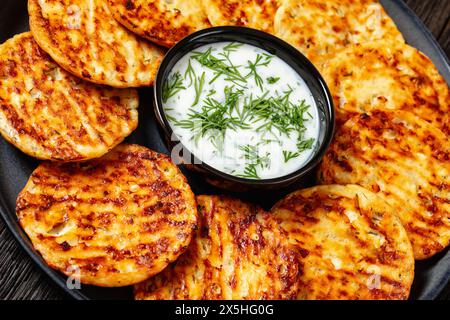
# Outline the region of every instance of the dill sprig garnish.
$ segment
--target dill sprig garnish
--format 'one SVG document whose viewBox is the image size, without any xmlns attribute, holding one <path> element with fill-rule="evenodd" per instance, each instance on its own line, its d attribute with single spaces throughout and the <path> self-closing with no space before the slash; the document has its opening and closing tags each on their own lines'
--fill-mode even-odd
<svg viewBox="0 0 450 320">
<path fill-rule="evenodd" d="M 280 79 L 280 77 L 269 77 L 266 79 L 269 84 L 273 84 L 277 83 Z"/>
<path fill-rule="evenodd" d="M 286 163 L 291 160 L 298 157 L 300 154 L 300 152 L 295 152 L 284 150 L 283 151 L 284 162 Z"/>
<path fill-rule="evenodd" d="M 230 43 L 225 46 L 224 46 L 223 50 L 227 52 L 233 52 L 235 51 L 243 45 L 242 43 L 230 42 Z"/>
<path fill-rule="evenodd" d="M 245 77 L 253 77 L 256 85 L 260 88 L 261 91 L 263 91 L 263 84 L 264 82 L 262 78 L 259 74 L 257 70 L 258 67 L 268 66 L 273 58 L 274 57 L 266 54 L 260 55 L 262 54 L 257 54 L 257 55 L 254 62 L 248 61 L 248 64 L 246 68 L 250 70 L 249 74 Z"/>
<path fill-rule="evenodd" d="M 201 93 L 202 93 L 205 81 L 205 72 L 203 72 L 201 76 L 197 77 L 195 77 L 194 81 L 195 95 L 195 99 L 192 105 L 193 106 L 197 105 L 200 99 Z"/>
<path fill-rule="evenodd" d="M 231 114 L 235 109 L 238 110 L 238 103 L 240 98 L 244 93 L 245 92 L 241 89 L 234 90 L 234 86 L 229 87 L 227 85 L 224 90 L 225 100 L 225 105 L 229 107 L 228 114 L 232 115 Z"/>
<path fill-rule="evenodd" d="M 193 51 L 191 58 L 197 61 L 202 65 L 208 68 L 214 72 L 214 77 L 208 84 L 212 84 L 215 80 L 221 76 L 224 76 L 226 81 L 229 81 L 237 85 L 241 86 L 245 86 L 246 82 L 246 78 L 241 74 L 238 68 L 240 66 L 235 66 L 231 61 L 229 54 L 235 50 L 235 47 L 224 48 L 224 52 L 218 54 L 223 58 L 218 58 L 212 54 L 213 49 L 210 47 L 204 52 Z"/>
<path fill-rule="evenodd" d="M 224 91 L 225 95 L 225 101 L 222 103 L 211 97 L 207 97 L 204 101 L 204 104 L 200 110 L 193 110 L 192 108 L 188 115 L 189 119 L 185 120 L 175 121 L 174 123 L 182 128 L 191 130 L 193 133 L 193 139 L 196 141 L 208 134 L 211 141 L 220 152 L 223 145 L 223 140 L 227 129 L 235 130 L 238 128 L 245 129 L 249 129 L 249 125 L 241 122 L 240 118 L 232 115 L 232 112 L 237 106 L 238 101 L 243 92 L 242 90 L 234 90 L 234 87 L 226 87 Z"/>
<path fill-rule="evenodd" d="M 298 133 L 298 143 L 297 141 L 298 154 L 308 149 L 312 148 L 315 140 L 313 139 L 304 140 L 304 134 L 306 130 L 305 122 L 313 117 L 307 110 L 311 107 L 303 100 L 296 104 L 292 103 L 289 99 L 294 89 L 290 88 L 281 95 L 268 97 L 268 91 L 256 98 L 251 95 L 245 100 L 242 109 L 238 114 L 243 124 L 248 122 L 255 123 L 257 122 L 262 123 L 256 129 L 256 131 L 274 134 L 274 129 L 288 137 L 294 131 Z M 286 158 L 292 159 L 295 153 Z"/>
<path fill-rule="evenodd" d="M 188 87 L 190 87 L 193 83 L 196 76 L 196 75 L 191 63 L 191 59 L 189 59 L 188 65 L 185 72 L 184 77 L 185 81 L 189 76 L 189 82 L 190 80 Z"/>
<path fill-rule="evenodd" d="M 291 118 L 291 108 L 296 107 L 288 100 L 293 90 L 290 87 L 289 90 L 285 91 L 283 95 L 268 97 L 268 91 L 254 99 L 252 95 L 247 99 L 245 100 L 242 112 L 242 121 L 263 122 L 255 129 L 259 132 L 272 132 L 275 127 L 278 131 L 288 136 L 291 131 L 295 129 L 292 124 L 293 120 Z"/>
<path fill-rule="evenodd" d="M 189 82 L 188 87 L 194 86 L 195 93 L 195 97 L 194 101 L 192 105 L 193 106 L 197 105 L 200 99 L 201 93 L 202 93 L 205 82 L 205 77 L 206 73 L 204 71 L 201 76 L 197 76 L 191 63 L 191 59 L 189 59 L 188 65 L 185 72 L 184 77 L 185 81 L 188 77 L 189 78 Z"/>
<path fill-rule="evenodd" d="M 306 150 L 311 149 L 315 141 L 314 137 L 309 139 L 305 140 L 299 140 L 297 144 L 297 149 L 298 147 L 299 152 L 302 152 Z"/>
<path fill-rule="evenodd" d="M 162 98 L 163 102 L 166 102 L 180 91 L 186 89 L 186 88 L 183 84 L 182 77 L 180 73 L 176 71 L 169 79 L 164 82 L 162 89 Z"/>
<path fill-rule="evenodd" d="M 270 165 L 270 153 L 266 153 L 264 156 L 260 156 L 258 150 L 257 146 L 247 144 L 244 146 L 240 146 L 240 148 L 244 153 L 244 157 L 247 162 L 246 166 L 243 173 L 237 176 L 244 178 L 256 179 L 260 179 L 257 170 L 258 167 L 263 168 L 268 168 Z"/>
</svg>

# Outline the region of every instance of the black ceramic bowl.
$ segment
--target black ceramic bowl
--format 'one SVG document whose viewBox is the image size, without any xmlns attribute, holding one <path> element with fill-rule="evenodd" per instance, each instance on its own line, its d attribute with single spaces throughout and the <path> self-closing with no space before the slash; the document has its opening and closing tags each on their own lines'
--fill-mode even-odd
<svg viewBox="0 0 450 320">
<path fill-rule="evenodd" d="M 249 44 L 261 48 L 283 60 L 295 70 L 305 81 L 312 93 L 319 111 L 320 125 L 318 141 L 312 157 L 302 168 L 288 175 L 276 178 L 256 180 L 237 177 L 220 171 L 200 161 L 193 155 L 183 155 L 178 157 L 178 153 L 171 158 L 177 157 L 174 162 L 183 164 L 187 167 L 203 174 L 210 183 L 216 186 L 227 189 L 238 190 L 265 189 L 279 189 L 298 181 L 314 168 L 322 158 L 328 148 L 333 135 L 334 127 L 334 112 L 332 98 L 327 85 L 317 70 L 308 59 L 292 46 L 278 38 L 266 33 L 249 28 L 228 26 L 203 29 L 183 39 L 170 49 L 163 60 L 158 71 L 154 88 L 155 112 L 169 150 L 173 150 L 176 144 L 178 149 L 186 150 L 174 135 L 163 108 L 162 95 L 162 87 L 171 70 L 180 59 L 192 50 L 205 45 L 218 42 L 237 42 Z"/>
</svg>

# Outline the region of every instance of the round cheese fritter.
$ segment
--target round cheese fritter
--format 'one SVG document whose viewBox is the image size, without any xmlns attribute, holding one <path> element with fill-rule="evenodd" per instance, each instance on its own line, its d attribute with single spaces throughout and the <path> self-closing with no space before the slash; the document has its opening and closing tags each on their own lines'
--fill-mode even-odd
<svg viewBox="0 0 450 320">
<path fill-rule="evenodd" d="M 159 48 L 134 35 L 114 19 L 105 0 L 28 0 L 28 8 L 30 19 L 30 28 L 38 44 L 45 51 L 62 67 L 77 76 L 94 83 L 109 85 L 115 87 L 135 87 L 152 85 L 158 68 L 163 56 L 163 51 Z"/>
<path fill-rule="evenodd" d="M 409 112 L 401 111 L 377 111 L 369 115 L 358 115 L 352 118 L 337 131 L 335 140 L 324 158 L 319 171 L 319 179 L 323 184 L 337 183 L 341 184 L 354 183 L 373 191 L 388 202 L 399 216 L 412 243 L 416 259 L 425 259 L 441 251 L 450 244 L 450 144 L 447 136 L 432 125 Z"/>
<path fill-rule="evenodd" d="M 141 36 L 146 38 L 160 45 L 170 47 L 183 38 L 196 31 L 207 28 L 211 26 L 205 14 L 200 0 L 173 0 L 169 1 L 165 0 L 108 0 L 111 12 L 118 21 L 130 30 Z"/>
<path fill-rule="evenodd" d="M 368 190 L 354 185 L 341 186 L 333 185 L 315 187 L 294 192 L 277 203 L 272 210 L 287 238 L 302 254 L 303 273 L 300 278 L 298 298 L 312 300 L 343 300 L 360 299 L 367 300 L 404 299 L 408 298 L 414 275 L 414 261 L 412 249 L 404 228 L 394 213 L 394 209 Z"/>
<path fill-rule="evenodd" d="M 274 29 L 273 24 L 275 15 L 282 2 L 281 0 L 203 0 L 203 5 L 209 20 L 213 26 L 217 26 L 232 25 L 248 27 L 261 30 L 266 32 L 273 33 Z"/>
<path fill-rule="evenodd" d="M 39 47 L 32 37 L 31 33 L 27 32 L 16 36 L 0 46 L 0 133 L 10 142 L 27 154 L 40 159 L 63 161 L 79 161 L 102 156 L 119 143 L 137 127 L 139 102 L 137 91 L 133 89 L 116 89 L 98 86 L 82 81 L 62 69 L 43 51 Z"/>
<path fill-rule="evenodd" d="M 135 299 L 179 300 L 192 299 L 198 300 L 225 299 L 288 299 L 296 297 L 298 278 L 301 272 L 299 261 L 300 254 L 293 248 L 288 247 L 285 241 L 270 214 L 255 206 L 235 199 L 217 196 L 198 196 L 197 200 L 199 207 L 200 224 L 195 237 L 187 251 L 173 264 L 156 276 L 139 285 L 135 286 Z"/>
<path fill-rule="evenodd" d="M 132 285 L 145 280 L 158 273 L 185 251 L 197 225 L 197 214 L 195 198 L 185 178 L 168 157 L 137 145 L 120 145 L 104 157 L 84 163 L 70 164 L 57 164 L 45 162 L 36 169 L 17 200 L 17 215 L 20 223 L 36 249 L 42 256 L 49 266 L 62 272 L 68 276 L 80 279 L 81 283 L 109 287 Z"/>
<path fill-rule="evenodd" d="M 432 123 L 444 131 L 449 132 L 449 97 L 449 87 L 429 58 L 414 48 L 404 44 L 393 45 L 382 41 L 367 44 L 354 46 L 340 52 L 320 66 L 323 75 L 333 95 L 338 124 L 342 124 L 356 113 L 369 113 L 373 110 L 385 110 L 400 109 L 409 111 Z"/>
<path fill-rule="evenodd" d="M 353 44 L 369 42 L 382 39 L 394 42 L 404 42 L 402 34 L 377 0 L 285 0 L 283 4 L 278 11 L 275 18 L 275 34 L 295 47 L 315 63 L 334 55 L 335 52 Z"/>
</svg>

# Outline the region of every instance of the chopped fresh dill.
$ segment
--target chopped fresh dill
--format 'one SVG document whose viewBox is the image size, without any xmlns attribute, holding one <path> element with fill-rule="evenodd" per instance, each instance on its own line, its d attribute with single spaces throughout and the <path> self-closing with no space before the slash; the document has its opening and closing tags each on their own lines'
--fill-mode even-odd
<svg viewBox="0 0 450 320">
<path fill-rule="evenodd" d="M 300 154 L 299 152 L 295 152 L 283 150 L 283 154 L 284 160 L 285 163 L 289 162 L 292 159 L 297 158 Z"/>
<path fill-rule="evenodd" d="M 256 166 L 252 165 L 247 165 L 249 166 L 245 167 L 244 172 L 241 174 L 237 174 L 238 177 L 250 179 L 261 179 L 257 172 Z"/>
<path fill-rule="evenodd" d="M 269 77 L 266 79 L 269 84 L 273 84 L 277 83 L 280 79 L 280 77 Z"/>
<path fill-rule="evenodd" d="M 269 55 L 265 54 L 261 55 L 262 54 L 257 54 L 257 55 L 254 62 L 248 61 L 248 65 L 246 68 L 250 70 L 249 75 L 248 73 L 247 78 L 249 77 L 253 77 L 256 85 L 260 88 L 261 91 L 263 91 L 263 84 L 264 82 L 262 78 L 259 74 L 257 68 L 260 67 L 265 66 L 267 67 L 270 63 L 273 57 Z"/>
<path fill-rule="evenodd" d="M 224 51 L 233 52 L 235 51 L 243 45 L 242 43 L 231 42 L 225 46 L 224 47 L 223 49 Z"/>
<path fill-rule="evenodd" d="M 238 106 L 238 102 L 240 98 L 244 93 L 245 92 L 241 89 L 236 89 L 238 90 L 234 91 L 234 86 L 228 87 L 228 86 L 224 88 L 225 100 L 225 105 L 229 107 L 228 114 L 230 114 L 236 109 L 237 111 Z"/>
<path fill-rule="evenodd" d="M 297 147 L 300 153 L 306 150 L 311 149 L 315 141 L 315 139 L 313 138 L 309 138 L 311 139 L 303 140 L 298 141 L 297 146 Z"/>
<path fill-rule="evenodd" d="M 162 89 L 162 98 L 163 102 L 166 102 L 180 91 L 186 89 L 186 88 L 183 84 L 182 77 L 180 73 L 176 71 L 169 79 L 164 82 Z"/>
<path fill-rule="evenodd" d="M 201 93 L 202 93 L 205 82 L 205 77 L 206 73 L 204 71 L 201 76 L 197 76 L 191 63 L 191 60 L 189 60 L 188 65 L 185 72 L 184 77 L 185 81 L 188 77 L 189 78 L 189 82 L 188 87 L 190 87 L 194 84 L 195 93 L 195 97 L 194 101 L 192 105 L 193 106 L 197 105 L 200 99 Z"/>
<path fill-rule="evenodd" d="M 233 116 L 231 112 L 236 106 L 240 96 L 244 92 L 241 90 L 236 90 L 232 87 L 226 87 L 224 91 L 225 95 L 225 102 L 222 103 L 211 97 L 207 97 L 203 102 L 204 104 L 199 111 L 191 109 L 188 120 L 175 121 L 174 123 L 182 128 L 191 130 L 193 133 L 193 137 L 194 141 L 199 141 L 199 139 L 207 134 L 213 145 L 217 149 L 221 152 L 223 145 L 223 140 L 227 129 L 235 130 L 238 128 L 245 129 L 249 128 L 248 124 L 243 124 L 238 117 Z"/>
<path fill-rule="evenodd" d="M 184 76 L 185 81 L 189 76 L 189 82 L 190 80 L 188 87 L 190 87 L 193 83 L 196 76 L 196 75 L 191 63 L 191 61 L 189 58 L 188 67 L 186 69 Z"/>
<path fill-rule="evenodd" d="M 246 116 L 242 117 L 244 121 L 249 120 L 253 122 L 262 122 L 256 130 L 260 132 L 271 132 L 275 128 L 282 133 L 288 136 L 291 131 L 295 129 L 292 124 L 291 113 L 291 108 L 295 107 L 289 100 L 290 94 L 292 93 L 292 89 L 288 89 L 282 96 L 272 96 L 268 97 L 269 92 L 266 92 L 262 95 L 256 98 L 250 97 L 245 101 L 242 113 Z"/>
<path fill-rule="evenodd" d="M 211 97 L 213 95 L 217 93 L 218 92 L 214 89 L 210 89 L 208 92 L 207 97 Z"/>
<path fill-rule="evenodd" d="M 266 144 L 275 143 L 281 146 L 282 145 L 282 141 L 278 139 L 261 139 L 261 141 L 262 143 L 268 145 Z"/>
<path fill-rule="evenodd" d="M 266 153 L 264 156 L 260 156 L 258 150 L 258 146 L 251 145 L 247 145 L 243 146 L 240 146 L 240 150 L 244 151 L 244 157 L 247 162 L 246 166 L 243 173 L 237 176 L 244 178 L 256 179 L 260 179 L 260 178 L 257 172 L 257 167 L 264 168 L 268 168 L 270 165 L 270 153 Z"/>
<path fill-rule="evenodd" d="M 237 66 L 234 65 L 229 58 L 230 50 L 226 50 L 219 54 L 222 58 L 218 58 L 212 54 L 213 49 L 210 47 L 204 52 L 193 51 L 191 58 L 199 62 L 201 65 L 206 67 L 214 72 L 214 78 L 208 83 L 211 84 L 221 76 L 224 76 L 226 81 L 229 81 L 237 85 L 241 86 L 245 86 L 246 82 L 246 78 L 241 74 Z"/>
<path fill-rule="evenodd" d="M 174 119 L 174 117 L 167 114 L 166 113 L 166 117 L 169 121 L 176 122 L 177 121 L 175 117 Z"/>
<path fill-rule="evenodd" d="M 201 93 L 202 93 L 205 81 L 205 73 L 204 71 L 200 77 L 195 77 L 194 81 L 195 95 L 195 99 L 192 105 L 193 106 L 197 105 L 200 99 Z"/>
<path fill-rule="evenodd" d="M 298 134 L 298 141 L 297 145 L 299 153 L 311 148 L 315 139 L 304 140 L 303 137 L 306 130 L 305 121 L 312 117 L 308 111 L 310 107 L 304 100 L 296 104 L 290 102 L 290 96 L 294 89 L 290 88 L 281 95 L 268 97 L 268 91 L 254 99 L 252 95 L 244 100 L 243 106 L 238 113 L 239 117 L 243 123 L 260 123 L 255 131 L 266 133 L 274 133 L 273 128 L 277 129 L 279 133 L 283 134 L 289 137 L 291 132 L 296 131 Z"/>
</svg>

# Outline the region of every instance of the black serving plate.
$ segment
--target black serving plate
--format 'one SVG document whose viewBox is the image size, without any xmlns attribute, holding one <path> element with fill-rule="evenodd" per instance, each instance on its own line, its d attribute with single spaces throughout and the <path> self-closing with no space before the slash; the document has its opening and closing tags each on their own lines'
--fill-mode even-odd
<svg viewBox="0 0 450 320">
<path fill-rule="evenodd" d="M 38 166 L 38 161 L 26 156 L 8 143 L 0 137 L 0 213 L 14 236 L 24 249 L 48 276 L 66 292 L 75 299 L 132 299 L 132 288 L 102 288 L 84 285 L 80 290 L 69 290 L 66 285 L 66 277 L 48 267 L 39 255 L 34 251 L 29 240 L 19 226 L 15 213 L 15 201 L 18 194 L 25 185 L 31 173 Z M 401 0 L 380 0 L 403 33 L 408 43 L 418 48 L 429 56 L 450 84 L 450 67 L 448 59 L 433 37 L 420 20 Z M 450 251 L 446 250 L 433 258 L 416 264 L 416 275 L 412 290 L 411 299 L 435 299 L 450 280 Z M 128 138 L 127 142 L 140 144 L 157 151 L 167 153 L 163 138 L 160 134 L 153 110 L 152 89 L 141 89 L 140 94 L 140 123 L 138 129 Z M 17 33 L 29 30 L 26 0 L 2 0 L 0 6 L 0 44 Z M 254 201 L 268 208 L 290 190 L 279 192 L 272 191 L 265 193 L 261 192 L 240 194 L 241 198 Z M 195 194 L 205 194 L 224 193 L 207 184 L 202 177 L 183 169 Z M 312 174 L 307 185 L 314 184 Z M 299 188 L 298 184 L 291 188 Z"/>
</svg>

